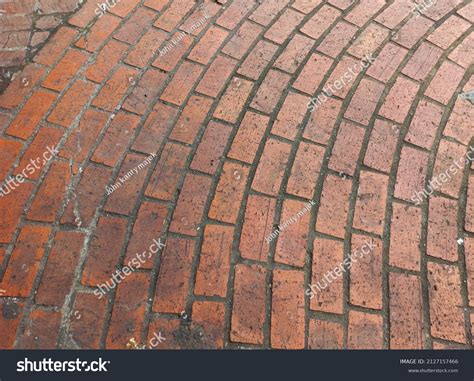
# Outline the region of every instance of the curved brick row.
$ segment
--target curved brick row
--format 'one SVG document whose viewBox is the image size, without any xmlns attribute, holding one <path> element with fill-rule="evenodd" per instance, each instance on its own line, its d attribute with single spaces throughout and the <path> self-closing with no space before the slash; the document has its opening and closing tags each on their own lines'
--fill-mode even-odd
<svg viewBox="0 0 474 381">
<path fill-rule="evenodd" d="M 208 0 L 203 5 L 187 0 L 123 0 L 99 17 L 95 3 L 88 1 L 51 40 L 0 97 L 2 179 L 21 174 L 29 178 L 10 181 L 0 200 L 0 347 L 5 348 L 270 348 L 472 348 L 471 316 L 474 310 L 474 165 L 466 158 L 473 145 L 473 104 L 458 94 L 474 90 L 473 64 L 474 50 L 474 2 L 458 0 L 443 1 L 424 8 L 410 0 L 313 0 L 229 1 L 223 6 Z"/>
</svg>

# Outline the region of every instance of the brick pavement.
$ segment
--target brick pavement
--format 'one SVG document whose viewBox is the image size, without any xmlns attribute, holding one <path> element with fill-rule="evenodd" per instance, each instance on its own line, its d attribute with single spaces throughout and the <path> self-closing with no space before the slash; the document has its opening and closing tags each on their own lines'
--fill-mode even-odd
<svg viewBox="0 0 474 381">
<path fill-rule="evenodd" d="M 0 171 L 3 179 L 21 175 L 4 186 L 0 204 L 0 348 L 358 348 L 472 348 L 474 311 L 474 165 L 464 160 L 474 142 L 474 105 L 457 95 L 474 89 L 474 1 L 448 0 L 415 4 L 412 0 L 269 0 L 228 0 L 224 5 L 208 0 L 202 6 L 193 0 L 123 0 L 98 15 L 96 2 L 88 1 L 54 35 L 0 96 Z M 348 258 L 369 240 L 372 248 L 351 262 Z M 365 67 L 360 60 L 370 54 L 376 59 Z M 313 296 L 308 286 L 325 283 Z M 314 112 L 309 112 L 308 102 L 316 96 Z M 167 245 L 160 250 L 153 240 Z"/>
</svg>

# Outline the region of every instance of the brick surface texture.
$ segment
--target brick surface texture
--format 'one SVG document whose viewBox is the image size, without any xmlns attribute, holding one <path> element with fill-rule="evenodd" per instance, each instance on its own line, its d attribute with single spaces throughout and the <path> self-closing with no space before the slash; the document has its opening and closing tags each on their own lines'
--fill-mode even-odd
<svg viewBox="0 0 474 381">
<path fill-rule="evenodd" d="M 474 102 L 459 94 L 474 91 L 474 9 L 472 0 L 442 1 L 415 15 L 416 0 L 227 0 L 121 0 L 118 4 L 99 9 L 100 1 L 0 1 L 0 70 L 12 70 L 0 87 L 0 311 L 0 348 L 126 349 L 134 346 L 161 349 L 400 349 L 473 348 L 474 288 L 474 161 Z M 159 334 L 167 341 L 151 340 Z"/>
</svg>

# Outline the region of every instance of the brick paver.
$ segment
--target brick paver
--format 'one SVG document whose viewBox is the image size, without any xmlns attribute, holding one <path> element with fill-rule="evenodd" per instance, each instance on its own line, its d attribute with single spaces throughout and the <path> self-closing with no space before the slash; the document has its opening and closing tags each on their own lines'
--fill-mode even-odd
<svg viewBox="0 0 474 381">
<path fill-rule="evenodd" d="M 0 172 L 4 181 L 0 198 L 0 348 L 278 348 L 283 349 L 366 348 L 420 349 L 473 347 L 474 283 L 474 165 L 467 157 L 474 157 L 474 104 L 458 94 L 474 90 L 474 17 L 472 0 L 440 1 L 418 12 L 415 0 L 228 0 L 223 6 L 212 0 L 122 0 L 101 10 L 97 1 L 87 0 L 38 51 L 28 50 L 46 36 L 30 28 L 54 30 L 55 17 L 7 3 L 9 15 L 0 14 L 0 61 L 21 60 L 26 51 L 32 58 L 0 96 Z"/>
</svg>

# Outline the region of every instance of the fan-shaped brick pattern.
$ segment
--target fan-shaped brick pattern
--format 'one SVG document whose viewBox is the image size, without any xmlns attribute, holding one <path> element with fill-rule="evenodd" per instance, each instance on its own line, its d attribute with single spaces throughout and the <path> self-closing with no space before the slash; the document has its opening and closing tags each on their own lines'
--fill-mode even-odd
<svg viewBox="0 0 474 381">
<path fill-rule="evenodd" d="M 229 0 L 223 6 L 212 0 L 122 0 L 99 16 L 89 0 L 52 38 L 0 96 L 0 173 L 6 179 L 0 199 L 0 348 L 122 348 L 142 346 L 161 348 L 394 348 L 473 348 L 471 324 L 474 313 L 474 166 L 468 155 L 474 158 L 474 102 L 459 94 L 474 90 L 474 10 L 472 0 L 455 0 L 423 3 L 410 0 Z M 166 340 L 151 340 L 159 334 Z"/>
</svg>

